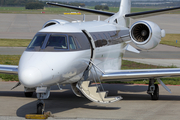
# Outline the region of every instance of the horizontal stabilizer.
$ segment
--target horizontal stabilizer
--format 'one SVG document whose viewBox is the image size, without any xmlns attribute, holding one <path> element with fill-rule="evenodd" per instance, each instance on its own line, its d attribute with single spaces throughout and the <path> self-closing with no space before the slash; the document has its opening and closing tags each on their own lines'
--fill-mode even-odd
<svg viewBox="0 0 180 120">
<path fill-rule="evenodd" d="M 76 10 L 81 10 L 82 11 L 94 13 L 107 16 L 111 16 L 115 14 L 114 13 L 102 11 L 89 9 L 80 7 L 78 7 L 67 5 L 62 4 L 54 3 L 47 2 L 46 4 L 55 6 L 68 8 Z"/>
<path fill-rule="evenodd" d="M 142 18 L 156 15 L 164 14 L 170 12 L 172 12 L 180 10 L 180 7 L 176 7 L 172 8 L 168 8 L 164 9 L 156 10 L 141 12 L 134 13 L 124 14 L 124 17 L 129 18 L 127 17 L 134 19 Z M 90 9 L 79 7 L 78 7 L 67 5 L 55 3 L 48 2 L 45 4 L 56 6 L 68 8 L 72 9 L 79 10 L 87 12 L 89 12 L 93 13 L 107 16 L 111 16 L 115 14 L 115 13 L 103 11 L 96 10 Z"/>
<path fill-rule="evenodd" d="M 146 17 L 158 15 L 163 14 L 170 12 L 172 12 L 180 10 L 180 7 L 176 7 L 172 8 L 169 8 L 157 10 L 148 11 L 142 12 L 132 13 L 123 15 L 126 17 L 129 17 L 133 19 L 143 18 Z"/>
</svg>

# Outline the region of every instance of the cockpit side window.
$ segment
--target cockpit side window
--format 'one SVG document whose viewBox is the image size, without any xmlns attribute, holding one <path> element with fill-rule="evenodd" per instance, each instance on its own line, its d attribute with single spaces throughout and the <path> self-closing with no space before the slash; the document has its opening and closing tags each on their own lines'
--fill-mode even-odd
<svg viewBox="0 0 180 120">
<path fill-rule="evenodd" d="M 54 47 L 54 49 L 68 49 L 67 41 L 67 37 L 62 35 L 51 35 L 49 38 L 48 42 L 47 43 L 46 47 Z"/>
<path fill-rule="evenodd" d="M 76 48 L 77 50 L 76 45 L 72 36 L 69 36 L 69 46 L 71 50 L 76 50 Z"/>
<path fill-rule="evenodd" d="M 75 36 L 75 41 L 78 49 L 81 49 L 82 48 L 78 41 L 76 37 Z"/>
<path fill-rule="evenodd" d="M 41 48 L 43 44 L 46 37 L 46 34 L 38 34 L 40 35 L 36 35 L 31 42 L 28 47 L 29 48 L 40 47 Z"/>
</svg>

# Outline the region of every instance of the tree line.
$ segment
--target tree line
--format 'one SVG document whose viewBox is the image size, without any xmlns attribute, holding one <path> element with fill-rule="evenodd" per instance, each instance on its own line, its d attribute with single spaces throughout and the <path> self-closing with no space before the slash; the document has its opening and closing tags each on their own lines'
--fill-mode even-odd
<svg viewBox="0 0 180 120">
<path fill-rule="evenodd" d="M 85 1 L 81 0 L 83 1 L 73 2 L 65 2 L 66 1 L 64 0 L 61 1 L 65 1 L 63 2 L 59 2 L 57 3 L 70 5 L 77 6 L 82 6 L 80 7 L 90 6 L 103 5 L 101 4 L 105 3 L 109 6 L 107 7 L 118 7 L 120 6 L 120 2 L 118 1 L 105 1 L 107 2 L 99 1 Z M 38 0 L 0 0 L 0 6 L 26 6 L 26 4 L 31 3 L 35 3 L 33 2 L 44 4 L 42 5 L 47 6 L 45 0 L 42 1 Z M 173 1 L 167 0 L 165 1 L 166 0 L 160 2 L 164 2 L 164 4 L 158 5 L 155 6 L 157 7 L 167 7 L 180 6 L 180 1 Z M 148 5 L 134 4 L 138 2 L 143 2 L 141 1 L 132 1 L 132 7 L 148 7 L 146 6 L 154 7 L 154 5 L 150 5 L 150 4 Z M 157 2 L 157 3 L 161 1 L 145 1 L 148 2 Z"/>
<path fill-rule="evenodd" d="M 43 6 L 49 6 L 45 4 L 47 3 L 45 1 L 33 0 L 0 0 L 0 6 L 26 6 L 26 4 L 33 3 L 37 3 L 45 5 Z M 65 2 L 59 2 L 57 3 L 70 5 L 77 6 L 85 7 L 85 3 L 81 2 L 73 2 L 69 3 Z"/>
<path fill-rule="evenodd" d="M 33 2 L 40 2 L 37 0 L 0 0 L 0 6 L 24 6 L 28 3 Z"/>
<path fill-rule="evenodd" d="M 106 5 L 96 5 L 95 8 L 97 10 L 109 10 L 109 7 Z"/>
</svg>

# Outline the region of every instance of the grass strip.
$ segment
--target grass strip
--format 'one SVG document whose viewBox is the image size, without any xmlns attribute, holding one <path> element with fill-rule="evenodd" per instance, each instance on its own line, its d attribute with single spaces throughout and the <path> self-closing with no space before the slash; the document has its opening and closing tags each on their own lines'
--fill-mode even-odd
<svg viewBox="0 0 180 120">
<path fill-rule="evenodd" d="M 166 67 L 160 66 L 150 65 L 138 63 L 130 61 L 124 60 L 122 62 L 122 68 L 123 70 L 130 69 L 150 69 L 167 68 L 175 68 L 175 66 L 170 66 Z M 18 65 L 20 57 L 20 55 L 0 55 L 0 64 L 7 65 Z M 180 78 L 178 77 L 176 78 L 162 78 L 162 79 L 165 84 L 174 85 L 180 85 Z M 18 81 L 18 76 L 16 75 L 0 74 L 0 78 L 5 81 Z M 141 81 L 137 81 L 121 82 L 120 81 L 114 82 L 109 82 L 112 83 L 116 83 L 133 84 L 148 84 L 149 81 L 147 80 L 139 80 Z"/>
<path fill-rule="evenodd" d="M 29 39 L 0 39 L 0 47 L 27 47 L 29 44 L 31 40 Z"/>
<path fill-rule="evenodd" d="M 171 46 L 180 47 L 180 34 L 166 34 L 166 37 L 162 38 L 161 42 L 159 43 L 161 44 L 170 45 Z M 177 40 L 177 44 L 176 42 Z"/>
<path fill-rule="evenodd" d="M 19 64 L 20 56 L 21 55 L 0 55 L 0 64 L 5 65 L 18 65 Z M 5 81 L 20 81 L 18 79 L 18 75 L 14 75 L 4 74 L 0 74 L 0 78 Z"/>
</svg>

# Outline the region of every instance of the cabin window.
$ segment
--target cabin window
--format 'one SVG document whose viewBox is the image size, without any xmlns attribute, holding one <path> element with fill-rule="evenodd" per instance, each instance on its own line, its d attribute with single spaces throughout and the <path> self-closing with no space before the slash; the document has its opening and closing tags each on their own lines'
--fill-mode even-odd
<svg viewBox="0 0 180 120">
<path fill-rule="evenodd" d="M 75 50 L 76 48 L 76 46 L 74 40 L 72 36 L 69 36 L 69 46 L 71 50 Z"/>
<path fill-rule="evenodd" d="M 51 35 L 47 43 L 46 47 L 54 47 L 54 49 L 68 49 L 67 42 L 67 37 L 62 35 Z"/>
<path fill-rule="evenodd" d="M 98 34 L 98 38 L 96 42 L 95 40 L 95 46 L 97 47 L 101 47 L 102 45 L 102 38 L 100 34 Z"/>
<path fill-rule="evenodd" d="M 103 36 L 102 42 L 102 46 L 108 45 L 107 44 L 107 38 L 105 34 L 101 35 Z"/>
<path fill-rule="evenodd" d="M 39 34 L 35 36 L 29 45 L 28 48 L 40 47 L 41 48 L 43 44 L 46 37 L 46 34 Z"/>
<path fill-rule="evenodd" d="M 94 34 L 93 37 L 94 41 L 98 40 L 97 39 L 97 38 Z"/>
</svg>

